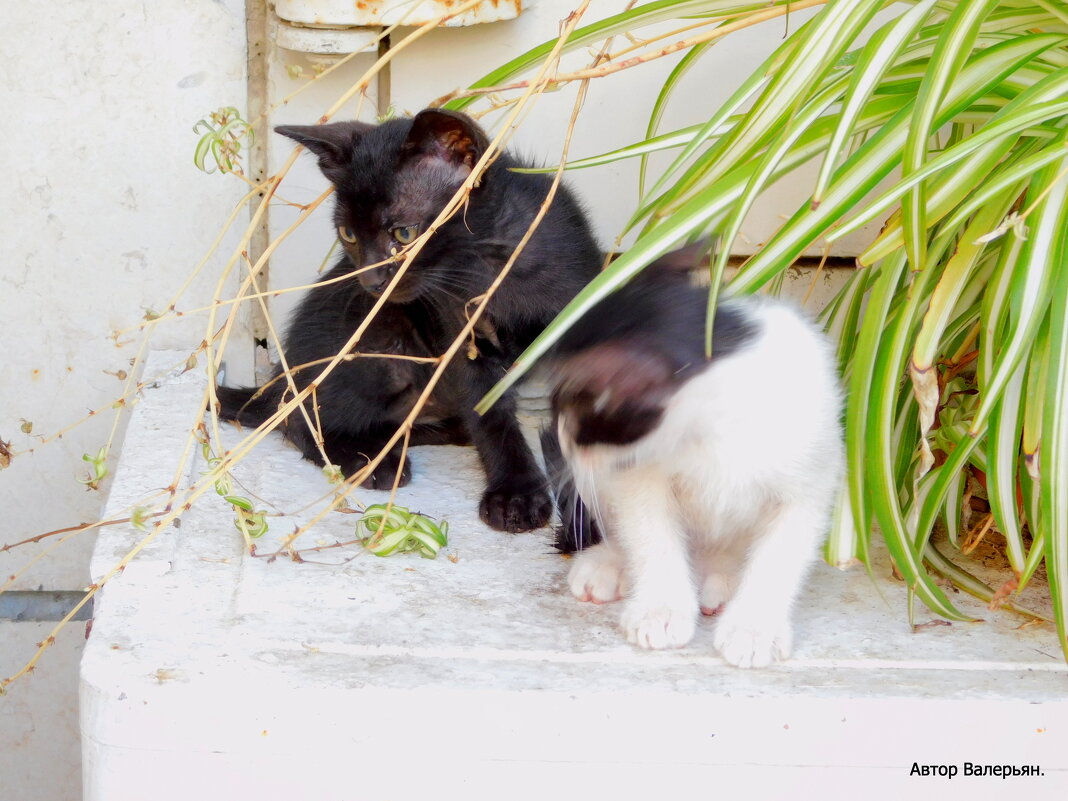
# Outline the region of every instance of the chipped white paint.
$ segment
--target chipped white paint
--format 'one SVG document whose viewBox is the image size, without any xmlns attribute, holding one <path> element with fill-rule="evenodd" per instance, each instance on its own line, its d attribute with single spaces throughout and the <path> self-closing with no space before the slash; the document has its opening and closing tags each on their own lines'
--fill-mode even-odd
<svg viewBox="0 0 1068 801">
<path fill-rule="evenodd" d="M 378 41 L 381 34 L 381 28 L 370 28 L 360 27 L 337 29 L 312 28 L 292 25 L 276 20 L 272 28 L 274 42 L 277 46 L 286 50 L 322 56 L 341 56 L 345 54 L 363 52 L 377 52 Z"/>
<path fill-rule="evenodd" d="M 479 472 L 470 448 L 414 448 L 414 479 L 397 501 L 450 521 L 450 544 L 434 562 L 413 557 L 376 558 L 354 547 L 308 554 L 306 563 L 248 557 L 218 497 L 205 497 L 139 561 L 103 591 L 81 673 L 87 801 L 182 800 L 226 789 L 226 798 L 411 799 L 428 797 L 521 798 L 572 797 L 575 783 L 595 782 L 607 796 L 682 793 L 742 780 L 753 798 L 794 797 L 798 782 L 816 782 L 834 798 L 862 790 L 865 798 L 903 797 L 921 780 L 909 777 L 910 764 L 1041 764 L 1047 774 L 1027 783 L 1028 798 L 1055 798 L 1068 780 L 1064 723 L 1068 716 L 1068 675 L 1049 626 L 1018 630 L 1019 620 L 955 598 L 986 623 L 932 627 L 912 635 L 903 619 L 904 588 L 889 579 L 882 556 L 874 572 L 881 600 L 862 571 L 815 570 L 799 606 L 796 658 L 772 670 L 740 671 L 725 666 L 711 648 L 715 619 L 703 619 L 693 645 L 679 651 L 649 654 L 630 647 L 615 632 L 615 609 L 574 602 L 565 586 L 567 562 L 550 551 L 547 532 L 510 536 L 487 530 L 477 519 Z M 108 508 L 114 514 L 164 480 L 181 444 L 163 422 L 187 416 L 200 398 L 200 378 L 189 374 L 169 379 L 138 408 Z M 243 488 L 289 514 L 274 520 L 258 551 L 265 554 L 313 511 L 306 506 L 329 490 L 320 472 L 275 436 L 238 470 Z M 102 534 L 93 561 L 94 578 L 106 572 L 142 533 L 114 528 Z M 353 516 L 333 513 L 300 546 L 352 538 Z M 939 784 L 939 797 L 955 798 L 958 787 Z M 191 464 L 185 481 L 198 477 L 204 465 Z M 381 501 L 383 494 L 363 491 L 362 502 Z"/>
<path fill-rule="evenodd" d="M 324 27 L 363 26 L 420 25 L 448 15 L 443 25 L 453 27 L 467 26 L 513 19 L 522 11 L 522 0 L 485 0 L 469 9 L 455 14 L 456 9 L 464 4 L 464 0 L 274 0 L 274 5 L 277 16 L 282 20 L 307 26 Z"/>
</svg>

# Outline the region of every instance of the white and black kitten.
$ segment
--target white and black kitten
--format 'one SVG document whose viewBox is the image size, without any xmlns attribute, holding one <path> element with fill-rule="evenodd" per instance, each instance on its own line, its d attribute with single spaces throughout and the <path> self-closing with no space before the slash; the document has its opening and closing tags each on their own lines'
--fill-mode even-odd
<svg viewBox="0 0 1068 801">
<path fill-rule="evenodd" d="M 318 156 L 320 169 L 336 188 L 335 223 L 345 253 L 323 282 L 350 274 L 352 280 L 314 287 L 296 310 L 284 338 L 284 351 L 299 388 L 319 374 L 361 323 L 398 268 L 396 255 L 428 228 L 489 146 L 484 132 L 466 115 L 428 108 L 411 119 L 396 119 L 377 125 L 354 122 L 277 128 Z M 561 186 L 543 220 L 488 305 L 475 334 L 476 358 L 454 358 L 412 431 L 411 444 L 474 443 L 488 477 L 480 505 L 481 519 L 498 530 L 525 531 L 546 524 L 553 509 L 546 482 L 515 421 L 515 397 L 507 396 L 483 417 L 472 409 L 539 332 L 600 269 L 601 255 L 577 201 Z M 551 185 L 549 177 L 512 172 L 521 162 L 502 152 L 484 173 L 465 207 L 439 227 L 415 258 L 358 345 L 360 352 L 437 356 L 444 352 L 464 325 L 466 304 L 489 287 L 532 222 Z M 430 367 L 408 361 L 360 358 L 341 364 L 315 391 L 326 455 L 348 475 L 379 452 L 408 413 L 428 380 Z M 286 391 L 286 381 L 277 379 L 265 390 L 220 388 L 221 416 L 257 426 L 275 412 Z M 315 440 L 301 413 L 288 418 L 283 433 L 312 461 L 322 463 Z M 384 458 L 365 486 L 391 487 L 400 461 L 399 445 Z M 406 464 L 399 483 L 406 484 L 410 475 Z M 354 276 L 357 269 L 383 262 Z"/>
<path fill-rule="evenodd" d="M 559 491 L 563 521 L 559 546 L 566 551 L 603 539 L 575 555 L 567 582 L 579 600 L 603 603 L 623 599 L 621 626 L 628 640 L 647 649 L 681 647 L 692 639 L 699 613 L 718 614 L 713 642 L 726 662 L 743 667 L 763 666 L 790 655 L 792 606 L 827 528 L 843 475 L 844 457 L 840 419 L 842 397 L 830 348 L 821 333 L 791 305 L 769 299 L 737 298 L 721 302 L 715 315 L 712 359 L 703 354 L 707 291 L 692 285 L 687 272 L 696 262 L 700 247 L 670 253 L 588 312 L 559 342 L 549 359 L 559 450 L 554 452 L 552 436 L 542 436 L 550 465 L 561 451 L 581 501 Z"/>
</svg>

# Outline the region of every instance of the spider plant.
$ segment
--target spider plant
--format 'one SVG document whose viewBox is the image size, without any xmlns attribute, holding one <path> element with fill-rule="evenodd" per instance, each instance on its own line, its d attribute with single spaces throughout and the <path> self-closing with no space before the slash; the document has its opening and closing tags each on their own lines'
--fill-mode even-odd
<svg viewBox="0 0 1068 801">
<path fill-rule="evenodd" d="M 858 269 L 821 318 L 835 338 L 848 395 L 845 428 L 849 461 L 848 498 L 826 548 L 832 564 L 868 559 L 870 536 L 876 524 L 909 591 L 910 616 L 915 596 L 946 619 L 967 620 L 931 575 L 939 572 L 967 591 L 1002 606 L 1045 564 L 1061 646 L 1068 656 L 1068 271 L 1068 13 L 1055 0 L 809 0 L 749 3 L 732 0 L 657 0 L 575 30 L 566 48 L 583 48 L 612 36 L 655 39 L 650 27 L 676 18 L 689 28 L 674 48 L 686 52 L 650 107 L 647 137 L 627 147 L 569 164 L 573 170 L 628 158 L 642 158 L 641 198 L 627 228 L 639 232 L 635 243 L 584 290 L 528 350 L 483 405 L 491 404 L 586 310 L 680 241 L 716 233 L 722 245 L 711 266 L 710 312 L 721 285 L 728 256 L 748 211 L 770 185 L 814 159 L 821 165 L 809 198 L 734 276 L 723 291 L 748 294 L 772 284 L 805 250 L 878 220 L 884 227 L 857 260 Z M 717 40 L 751 24 L 785 16 L 792 8 L 816 9 L 705 123 L 661 133 L 659 121 L 684 72 L 701 58 L 715 58 Z M 1011 578 L 997 591 L 958 566 L 931 543 L 936 522 L 945 519 L 953 547 L 964 548 L 958 535 L 966 482 L 985 484 L 992 524 L 1004 535 Z M 504 64 L 447 105 L 462 109 L 538 64 L 553 43 L 546 43 Z M 644 158 L 655 151 L 675 151 L 675 157 L 660 174 L 651 175 Z M 642 54 L 603 62 L 598 73 L 641 68 Z M 901 12 L 887 21 L 877 13 L 892 6 Z"/>
</svg>

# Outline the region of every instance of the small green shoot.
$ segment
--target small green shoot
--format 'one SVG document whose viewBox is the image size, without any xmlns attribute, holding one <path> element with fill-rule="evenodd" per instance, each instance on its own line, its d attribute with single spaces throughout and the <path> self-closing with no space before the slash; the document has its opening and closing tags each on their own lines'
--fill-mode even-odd
<svg viewBox="0 0 1068 801">
<path fill-rule="evenodd" d="M 87 453 L 82 455 L 82 459 L 90 465 L 90 470 L 86 477 L 77 479 L 79 482 L 86 485 L 88 489 L 93 490 L 99 489 L 99 482 L 108 476 L 108 469 L 106 463 L 108 452 L 107 446 L 102 446 L 95 456 L 91 456 Z"/>
<path fill-rule="evenodd" d="M 235 172 L 240 173 L 240 159 L 243 140 L 248 148 L 254 143 L 254 133 L 250 124 L 242 118 L 240 113 L 235 107 L 231 106 L 218 109 L 210 114 L 209 118 L 199 120 L 193 127 L 194 133 L 203 133 L 197 144 L 194 154 L 194 164 L 205 173 L 212 173 L 217 169 L 224 174 Z M 208 159 L 209 155 L 214 159 L 216 167 L 208 167 Z"/>
<path fill-rule="evenodd" d="M 339 466 L 334 464 L 329 464 L 322 467 L 322 472 L 330 484 L 337 485 L 344 483 L 344 476 Z"/>
<path fill-rule="evenodd" d="M 214 483 L 215 492 L 232 506 L 235 514 L 234 525 L 242 534 L 252 539 L 259 538 L 268 531 L 268 524 L 266 520 L 267 512 L 263 510 L 257 510 L 248 498 L 233 494 L 233 482 L 230 474 L 224 472 L 217 477 Z M 203 457 L 211 470 L 217 468 L 222 462 L 221 458 L 213 455 L 208 442 L 204 441 L 201 444 Z"/>
<path fill-rule="evenodd" d="M 137 506 L 132 511 L 130 517 L 130 521 L 133 526 L 139 530 L 144 531 L 148 531 L 146 521 L 151 513 L 148 507 L 142 506 Z"/>
<path fill-rule="evenodd" d="M 357 534 L 366 548 L 376 555 L 384 557 L 395 553 L 418 552 L 423 558 L 434 559 L 440 550 L 447 545 L 448 521 L 437 523 L 430 518 L 401 506 L 389 507 L 385 504 L 375 504 L 367 508 L 357 524 Z M 365 536 L 359 537 L 361 530 Z"/>
</svg>

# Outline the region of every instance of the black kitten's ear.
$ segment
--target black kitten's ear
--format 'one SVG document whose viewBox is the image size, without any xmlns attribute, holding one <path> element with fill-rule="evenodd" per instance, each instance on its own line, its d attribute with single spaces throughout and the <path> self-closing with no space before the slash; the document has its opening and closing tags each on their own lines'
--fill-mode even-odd
<svg viewBox="0 0 1068 801">
<path fill-rule="evenodd" d="M 324 174 L 333 180 L 333 174 L 347 168 L 351 162 L 352 151 L 360 136 L 373 128 L 370 124 L 352 121 L 315 125 L 277 126 L 274 131 L 299 143 L 319 157 L 319 165 Z"/>
<path fill-rule="evenodd" d="M 413 120 L 411 129 L 401 151 L 403 159 L 420 156 L 426 156 L 444 161 L 462 170 L 465 175 L 471 171 L 488 146 L 488 139 L 480 127 L 464 114 L 437 109 L 427 109 L 418 113 Z"/>
</svg>

